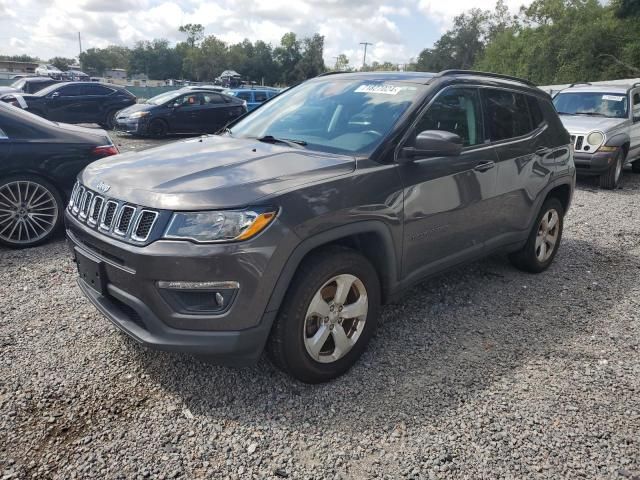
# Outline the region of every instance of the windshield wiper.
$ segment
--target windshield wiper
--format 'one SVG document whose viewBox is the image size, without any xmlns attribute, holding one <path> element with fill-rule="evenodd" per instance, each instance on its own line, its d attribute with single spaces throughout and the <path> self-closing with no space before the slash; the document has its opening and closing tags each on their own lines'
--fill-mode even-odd
<svg viewBox="0 0 640 480">
<path fill-rule="evenodd" d="M 596 112 L 575 112 L 576 115 L 583 115 L 592 116 L 596 116 L 609 117 L 605 114 L 604 114 Z"/>
<path fill-rule="evenodd" d="M 559 115 L 573 115 L 571 116 L 575 115 L 575 113 L 563 112 L 558 112 Z"/>
<path fill-rule="evenodd" d="M 300 148 L 300 146 L 306 146 L 307 142 L 302 140 L 290 139 L 278 138 L 271 135 L 266 135 L 255 139 L 261 142 L 268 143 L 280 143 L 285 144 L 293 148 Z"/>
</svg>

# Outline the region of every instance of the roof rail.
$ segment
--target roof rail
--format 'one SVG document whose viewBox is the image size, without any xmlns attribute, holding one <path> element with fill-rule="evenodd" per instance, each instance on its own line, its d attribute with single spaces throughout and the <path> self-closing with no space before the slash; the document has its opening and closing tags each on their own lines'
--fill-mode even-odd
<svg viewBox="0 0 640 480">
<path fill-rule="evenodd" d="M 571 84 L 566 88 L 571 88 L 577 85 L 587 85 L 591 86 L 592 84 L 589 82 L 576 82 Z"/>
<path fill-rule="evenodd" d="M 439 73 L 434 77 L 440 77 L 454 75 L 463 75 L 482 76 L 501 79 L 519 82 L 532 87 L 537 87 L 537 85 L 532 82 L 528 80 L 513 76 L 506 75 L 494 73 L 470 70 L 454 69 L 449 69 L 451 70 L 446 70 Z"/>
<path fill-rule="evenodd" d="M 319 74 L 317 77 L 320 77 L 332 75 L 345 73 L 349 73 L 351 72 L 337 71 L 333 70 L 335 71 L 330 71 Z"/>
</svg>

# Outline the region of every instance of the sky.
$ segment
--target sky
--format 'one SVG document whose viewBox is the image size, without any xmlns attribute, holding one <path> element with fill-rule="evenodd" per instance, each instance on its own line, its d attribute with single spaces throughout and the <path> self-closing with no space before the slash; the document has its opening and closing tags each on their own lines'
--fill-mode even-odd
<svg viewBox="0 0 640 480">
<path fill-rule="evenodd" d="M 0 0 L 0 55 L 27 54 L 45 59 L 56 56 L 75 57 L 79 51 L 77 33 L 81 32 L 83 50 L 115 44 L 132 46 L 136 41 L 166 38 L 173 43 L 184 40 L 185 36 L 178 31 L 180 24 L 199 23 L 205 25 L 205 34 L 214 35 L 227 42 L 235 43 L 247 38 L 252 41 L 261 40 L 277 45 L 283 34 L 292 31 L 302 38 L 317 32 L 325 36 L 325 63 L 332 66 L 337 55 L 345 53 L 354 67 L 362 64 L 363 47 L 360 42 L 372 42 L 367 53 L 367 63 L 389 61 L 396 63 L 408 63 L 423 49 L 430 46 L 450 27 L 455 16 L 471 8 L 493 9 L 496 0 L 214 0 Z M 515 12 L 521 4 L 527 4 L 532 0 L 506 0 L 507 5 Z"/>
</svg>

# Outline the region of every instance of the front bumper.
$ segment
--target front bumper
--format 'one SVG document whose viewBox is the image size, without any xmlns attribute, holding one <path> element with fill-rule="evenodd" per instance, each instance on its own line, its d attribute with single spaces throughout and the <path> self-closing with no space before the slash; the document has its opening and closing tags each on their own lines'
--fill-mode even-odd
<svg viewBox="0 0 640 480">
<path fill-rule="evenodd" d="M 136 135 L 143 135 L 147 133 L 148 122 L 144 118 L 136 119 L 127 119 L 129 118 L 122 119 L 116 118 L 115 125 L 114 125 L 116 130 Z"/>
<path fill-rule="evenodd" d="M 247 244 L 222 244 L 200 245 L 179 241 L 157 241 L 145 246 L 136 246 L 108 237 L 88 228 L 66 212 L 67 239 L 73 255 L 80 254 L 95 261 L 101 270 L 101 289 L 94 289 L 82 278 L 78 279 L 79 286 L 87 298 L 116 326 L 138 342 L 154 349 L 204 355 L 219 363 L 239 365 L 254 363 L 262 354 L 276 311 L 265 311 L 282 265 L 273 245 L 284 244 L 283 237 L 288 230 L 276 221 L 263 234 Z M 190 314 L 178 311 L 157 285 L 158 281 L 189 281 L 194 282 L 217 281 L 236 281 L 241 285 L 229 308 L 218 314 Z"/>
<path fill-rule="evenodd" d="M 615 160 L 618 151 L 612 152 L 597 152 L 592 154 L 577 152 L 574 155 L 574 162 L 576 166 L 577 173 L 580 175 L 600 175 L 607 172 Z"/>
</svg>

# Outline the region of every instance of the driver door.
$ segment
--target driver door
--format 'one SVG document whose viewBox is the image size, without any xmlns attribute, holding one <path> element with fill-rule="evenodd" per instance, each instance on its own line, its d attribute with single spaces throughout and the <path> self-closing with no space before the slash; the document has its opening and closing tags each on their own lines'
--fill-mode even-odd
<svg viewBox="0 0 640 480">
<path fill-rule="evenodd" d="M 410 162 L 402 162 L 399 167 L 404 189 L 404 230 L 403 275 L 409 282 L 478 256 L 484 252 L 484 242 L 491 237 L 492 220 L 496 215 L 494 203 L 497 159 L 494 149 L 485 143 L 484 125 L 479 92 L 474 88 L 449 87 L 440 92 L 413 126 L 408 138 L 402 147 L 411 147 L 420 132 L 431 130 L 447 131 L 459 135 L 464 143 L 461 155 L 418 157 Z"/>
<path fill-rule="evenodd" d="M 177 98 L 173 104 L 173 113 L 171 117 L 171 131 L 178 133 L 193 133 L 202 131 L 202 127 L 205 122 L 203 117 L 205 113 L 205 109 L 203 102 L 202 94 L 198 93 L 190 93 Z"/>
</svg>

